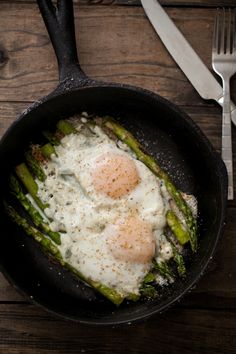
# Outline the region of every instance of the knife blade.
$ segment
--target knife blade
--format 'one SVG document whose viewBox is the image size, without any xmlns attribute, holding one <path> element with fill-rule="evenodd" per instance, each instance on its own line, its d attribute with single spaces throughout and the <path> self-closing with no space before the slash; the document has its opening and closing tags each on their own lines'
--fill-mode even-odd
<svg viewBox="0 0 236 354">
<path fill-rule="evenodd" d="M 164 10 L 157 0 L 141 0 L 141 2 L 145 12 L 156 32 L 173 58 L 200 95 L 203 98 L 208 100 L 212 99 L 222 106 L 223 104 L 223 91 L 222 87 L 188 42 L 180 31 Z M 231 101 L 231 119 L 235 126 L 236 124 L 236 105 Z"/>
</svg>

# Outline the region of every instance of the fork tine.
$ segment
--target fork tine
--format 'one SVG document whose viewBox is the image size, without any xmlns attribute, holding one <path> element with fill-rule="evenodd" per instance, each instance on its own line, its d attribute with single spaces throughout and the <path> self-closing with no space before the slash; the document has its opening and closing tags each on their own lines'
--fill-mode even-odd
<svg viewBox="0 0 236 354">
<path fill-rule="evenodd" d="M 220 22 L 220 14 L 219 16 L 220 25 L 219 23 L 220 30 L 219 28 L 220 34 L 220 44 L 219 53 L 225 53 L 225 9 L 224 7 L 222 11 L 223 13 L 221 20 Z"/>
<path fill-rule="evenodd" d="M 219 9 L 217 9 L 217 13 L 215 17 L 214 27 L 213 38 L 213 44 L 212 48 L 213 52 L 217 52 L 218 54 L 219 48 Z"/>
<path fill-rule="evenodd" d="M 232 49 L 234 53 L 236 50 L 236 9 L 235 7 L 233 11 L 232 22 L 232 30 L 233 28 L 232 37 L 233 37 L 232 42 Z"/>
<path fill-rule="evenodd" d="M 228 16 L 226 16 L 226 23 L 227 27 L 226 38 L 226 49 L 225 47 L 226 53 L 232 53 L 231 48 L 232 48 L 231 44 L 232 34 L 231 15 L 231 9 L 229 8 L 227 12 L 228 12 Z M 228 24 L 227 22 L 228 20 Z"/>
</svg>

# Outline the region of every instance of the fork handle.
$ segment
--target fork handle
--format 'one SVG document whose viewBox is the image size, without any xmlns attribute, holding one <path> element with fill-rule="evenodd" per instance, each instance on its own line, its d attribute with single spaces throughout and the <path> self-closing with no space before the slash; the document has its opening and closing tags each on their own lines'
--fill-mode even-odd
<svg viewBox="0 0 236 354">
<path fill-rule="evenodd" d="M 223 86 L 223 90 L 224 98 L 223 103 L 222 136 L 222 158 L 226 166 L 227 171 L 228 175 L 228 200 L 233 200 L 234 196 L 233 179 L 233 175 L 232 144 L 231 121 L 230 93 L 229 95 L 230 89 L 230 85 L 229 80 L 224 80 Z"/>
</svg>

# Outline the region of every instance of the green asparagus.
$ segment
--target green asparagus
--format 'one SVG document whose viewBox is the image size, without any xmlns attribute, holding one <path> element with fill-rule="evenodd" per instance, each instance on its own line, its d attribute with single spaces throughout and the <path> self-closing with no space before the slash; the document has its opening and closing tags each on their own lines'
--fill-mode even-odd
<svg viewBox="0 0 236 354">
<path fill-rule="evenodd" d="M 156 279 L 154 274 L 150 272 L 150 273 L 147 274 L 144 279 L 143 283 L 146 284 L 154 282 L 155 280 Z"/>
<path fill-rule="evenodd" d="M 44 182 L 46 177 L 44 172 L 39 163 L 34 157 L 30 151 L 27 151 L 25 154 L 26 161 L 31 171 L 39 180 L 43 182 L 43 180 Z"/>
<path fill-rule="evenodd" d="M 111 130 L 120 140 L 130 147 L 130 148 L 135 154 L 137 159 L 141 161 L 158 177 L 165 183 L 166 188 L 170 195 L 175 201 L 178 207 L 185 217 L 186 223 L 188 229 L 190 242 L 192 250 L 195 252 L 197 248 L 197 224 L 195 219 L 190 208 L 183 198 L 180 192 L 176 188 L 172 182 L 169 177 L 161 168 L 153 158 L 145 153 L 139 143 L 130 132 L 129 133 L 126 129 L 110 118 L 108 118 L 103 120 L 102 126 L 107 128 Z"/>
<path fill-rule="evenodd" d="M 172 246 L 173 254 L 173 258 L 177 266 L 177 270 L 180 277 L 185 277 L 186 273 L 186 269 L 184 259 L 182 255 L 178 252 L 177 248 L 173 245 Z"/>
<path fill-rule="evenodd" d="M 126 298 L 120 293 L 115 290 L 108 287 L 83 276 L 79 271 L 63 260 L 63 258 L 58 248 L 53 244 L 54 243 L 34 227 L 29 224 L 26 219 L 25 219 L 18 214 L 13 207 L 5 203 L 5 208 L 8 215 L 9 215 L 13 222 L 22 227 L 25 232 L 30 236 L 34 238 L 42 247 L 45 252 L 50 255 L 53 255 L 56 260 L 64 267 L 76 275 L 90 285 L 95 289 L 102 294 L 116 305 L 120 305 L 122 301 Z"/>
<path fill-rule="evenodd" d="M 20 165 L 16 166 L 15 171 L 17 175 L 32 197 L 35 201 L 39 208 L 43 210 L 48 206 L 42 202 L 39 198 L 37 194 L 38 190 L 38 186 L 30 172 L 27 167 L 25 163 L 21 163 Z"/>
<path fill-rule="evenodd" d="M 143 297 L 151 299 L 154 299 L 158 297 L 158 293 L 155 287 L 149 284 L 145 284 L 145 282 L 140 288 L 140 292 Z"/>
<path fill-rule="evenodd" d="M 176 246 L 171 239 L 168 234 L 168 230 L 165 234 L 166 237 L 169 242 L 170 242 L 172 250 L 173 255 L 173 259 L 176 264 L 177 268 L 177 271 L 180 277 L 185 277 L 186 273 L 186 269 L 184 259 L 182 255 L 178 250 Z"/>
<path fill-rule="evenodd" d="M 154 267 L 162 277 L 168 280 L 170 280 L 174 278 L 174 276 L 173 271 L 172 271 L 167 263 L 168 262 L 161 261 L 163 262 L 153 262 Z"/>
<path fill-rule="evenodd" d="M 170 228 L 173 233 L 181 245 L 183 245 L 189 241 L 189 234 L 185 229 L 182 224 L 173 211 L 169 210 L 168 209 L 166 216 L 167 224 Z"/>
<path fill-rule="evenodd" d="M 58 121 L 57 125 L 57 129 L 65 135 L 68 135 L 73 133 L 76 134 L 77 132 L 77 131 L 73 125 L 67 120 L 62 120 Z"/>
<path fill-rule="evenodd" d="M 127 298 L 125 299 L 130 300 L 134 302 L 138 301 L 140 299 L 140 295 L 138 294 L 129 294 L 129 295 L 125 297 Z"/>
<path fill-rule="evenodd" d="M 52 255 L 64 265 L 64 262 L 58 249 L 57 246 L 55 246 L 53 242 L 45 236 L 37 229 L 33 226 L 28 223 L 26 219 L 20 216 L 15 210 L 15 209 L 6 203 L 5 204 L 5 208 L 8 215 L 9 215 L 13 222 L 14 222 L 23 228 L 23 229 L 27 234 L 28 235 L 34 238 L 42 247 L 46 252 Z"/>
<path fill-rule="evenodd" d="M 41 151 L 44 157 L 48 159 L 50 159 L 51 155 L 54 154 L 56 155 L 56 152 L 54 146 L 49 143 L 46 144 L 42 146 L 41 147 Z"/>
<path fill-rule="evenodd" d="M 10 178 L 10 190 L 13 195 L 17 198 L 26 211 L 27 211 L 31 218 L 34 224 L 38 227 L 50 237 L 56 244 L 60 245 L 61 241 L 60 234 L 51 230 L 48 224 L 43 218 L 24 193 L 18 181 L 14 176 L 15 175 L 11 175 Z"/>
</svg>

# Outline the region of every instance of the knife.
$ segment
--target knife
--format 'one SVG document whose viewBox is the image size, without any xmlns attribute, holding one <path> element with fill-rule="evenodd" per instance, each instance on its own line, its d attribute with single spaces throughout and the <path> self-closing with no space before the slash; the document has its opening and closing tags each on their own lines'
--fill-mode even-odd
<svg viewBox="0 0 236 354">
<path fill-rule="evenodd" d="M 202 61 L 167 14 L 157 0 L 141 0 L 142 5 L 146 14 L 158 35 L 173 58 L 200 95 L 203 98 L 208 100 L 212 99 L 222 106 L 223 104 L 223 91 L 222 87 L 218 82 L 210 71 Z M 231 100 L 231 119 L 235 126 L 236 124 L 236 107 Z"/>
</svg>

